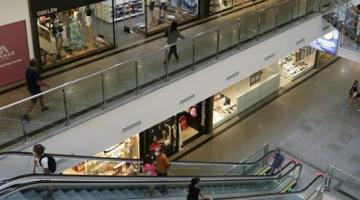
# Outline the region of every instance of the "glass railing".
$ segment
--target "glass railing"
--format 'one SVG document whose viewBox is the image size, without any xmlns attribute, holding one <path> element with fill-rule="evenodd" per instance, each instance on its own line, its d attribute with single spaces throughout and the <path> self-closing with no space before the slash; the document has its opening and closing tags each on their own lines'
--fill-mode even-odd
<svg viewBox="0 0 360 200">
<path fill-rule="evenodd" d="M 1 138 L 0 149 L 21 142 L 27 142 L 41 136 L 47 135 L 51 132 L 63 130 L 80 121 L 86 120 L 100 113 L 106 112 L 107 108 L 112 108 L 124 102 L 123 99 L 148 91 L 161 85 L 168 84 L 170 80 L 178 79 L 181 75 L 192 73 L 203 67 L 202 62 L 213 62 L 218 59 L 228 57 L 230 53 L 241 51 L 241 47 L 252 41 L 256 41 L 265 34 L 282 30 L 284 26 L 304 17 L 316 13 L 324 12 L 330 9 L 330 0 L 284 0 L 282 2 L 250 14 L 245 14 L 233 22 L 212 29 L 172 45 L 168 45 L 148 54 L 117 64 L 106 69 L 48 90 L 40 94 L 22 100 L 0 108 L 0 132 Z M 24 113 L 31 104 L 31 100 L 45 95 L 47 102 L 51 102 L 51 109 L 43 113 L 40 109 L 34 109 L 29 122 L 23 118 Z M 174 59 L 168 60 L 169 49 L 175 44 L 181 56 L 179 62 Z"/>
<path fill-rule="evenodd" d="M 93 175 L 116 176 L 127 176 L 127 168 L 126 164 L 131 164 L 134 168 L 134 175 L 143 175 L 141 168 L 143 161 L 135 159 L 108 158 L 102 157 L 83 156 L 71 155 L 49 154 L 55 158 L 57 164 L 57 168 L 55 174 L 74 175 Z M 219 162 L 206 162 L 184 161 L 174 161 L 171 163 L 171 167 L 168 173 L 169 176 L 226 176 L 236 176 L 261 175 L 265 174 L 260 171 L 266 171 L 266 168 L 269 168 L 268 164 L 273 155 L 273 151 L 265 153 L 256 160 L 251 162 L 245 161 L 241 163 Z M 31 153 L 21 152 L 5 152 L 0 154 L 0 167 L 2 172 L 7 172 L 1 174 L 0 180 L 9 179 L 20 176 L 33 173 L 33 162 L 34 158 Z"/>
<path fill-rule="evenodd" d="M 0 190 L 0 198 L 7 199 L 21 198 L 26 199 L 30 196 L 36 199 L 44 195 L 53 197 L 59 200 L 61 195 L 65 199 L 73 199 L 72 197 L 77 196 L 85 198 L 89 195 L 96 199 L 130 199 L 169 198 L 185 198 L 187 194 L 187 189 L 192 177 L 123 177 L 120 179 L 117 177 L 66 176 L 39 176 L 31 175 L 19 178 L 5 188 Z M 269 179 L 262 178 L 254 179 L 250 179 L 238 177 L 201 177 L 201 181 L 200 186 L 204 195 L 214 198 L 221 198 L 235 196 L 246 196 L 273 193 L 280 193 L 284 191 L 284 188 L 293 187 L 301 171 L 301 164 L 296 164 L 279 176 Z M 103 195 L 110 195 L 109 197 Z"/>
<path fill-rule="evenodd" d="M 324 178 L 323 176 L 318 176 L 306 187 L 303 189 L 299 191 L 285 193 L 277 194 L 271 194 L 259 195 L 249 196 L 245 198 L 243 197 L 220 198 L 223 200 L 241 200 L 245 199 L 250 200 L 320 200 L 323 198 L 322 197 Z"/>
<path fill-rule="evenodd" d="M 357 25 L 360 23 L 360 13 L 355 6 L 350 3 L 352 2 L 341 0 L 332 0 L 332 6 L 331 11 L 326 17 L 330 23 L 334 25 L 334 27 L 338 29 L 340 33 L 340 46 L 347 49 L 354 51 L 360 52 L 360 26 Z"/>
<path fill-rule="evenodd" d="M 329 192 L 334 195 L 340 199 L 360 199 L 360 179 L 353 176 L 333 166 L 329 166 L 327 172 L 327 178 L 325 188 L 327 192 Z"/>
</svg>

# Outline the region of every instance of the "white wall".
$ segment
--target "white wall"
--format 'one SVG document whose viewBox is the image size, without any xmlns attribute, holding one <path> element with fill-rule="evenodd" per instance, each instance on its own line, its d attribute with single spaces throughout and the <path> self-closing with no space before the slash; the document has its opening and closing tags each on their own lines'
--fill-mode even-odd
<svg viewBox="0 0 360 200">
<path fill-rule="evenodd" d="M 93 155 L 116 143 L 129 137 L 177 113 L 187 107 L 197 103 L 234 84 L 255 72 L 273 63 L 295 50 L 322 36 L 327 32 L 332 31 L 332 27 L 322 20 L 321 16 L 309 20 L 304 23 L 284 32 L 234 55 L 218 62 L 208 67 L 140 98 L 72 128 L 42 142 L 47 147 L 48 152 L 69 154 L 73 154 Z M 193 95 L 193 98 L 181 103 L 181 101 Z M 227 78 L 235 73 L 239 74 L 228 80 Z M 126 130 L 128 126 L 134 124 L 138 124 L 130 129 Z M 323 27 L 329 27 L 323 32 Z"/>
<path fill-rule="evenodd" d="M 32 37 L 31 24 L 30 17 L 30 13 L 28 4 L 28 0 L 0 0 L 0 26 L 24 20 L 26 21 L 26 25 L 28 38 L 27 37 L 28 41 L 29 54 L 30 58 L 33 58 L 34 56 Z"/>
</svg>

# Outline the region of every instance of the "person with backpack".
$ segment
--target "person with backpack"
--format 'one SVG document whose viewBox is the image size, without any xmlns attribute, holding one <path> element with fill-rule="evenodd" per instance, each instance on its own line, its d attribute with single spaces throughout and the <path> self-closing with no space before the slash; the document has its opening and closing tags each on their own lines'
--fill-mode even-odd
<svg viewBox="0 0 360 200">
<path fill-rule="evenodd" d="M 36 169 L 37 167 L 41 167 L 43 169 L 43 173 L 46 175 L 52 174 L 55 173 L 56 169 L 56 163 L 55 158 L 47 154 L 45 154 L 45 148 L 44 146 L 40 144 L 36 144 L 33 148 L 33 152 L 35 156 L 34 161 L 33 173 L 36 174 Z"/>
</svg>

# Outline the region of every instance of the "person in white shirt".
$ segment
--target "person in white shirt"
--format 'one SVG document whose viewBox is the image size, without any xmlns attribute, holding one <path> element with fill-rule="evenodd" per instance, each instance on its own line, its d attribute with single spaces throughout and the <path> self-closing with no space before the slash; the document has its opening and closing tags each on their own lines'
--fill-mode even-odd
<svg viewBox="0 0 360 200">
<path fill-rule="evenodd" d="M 49 175 L 47 174 L 51 174 L 50 173 L 48 165 L 48 157 L 44 156 L 45 147 L 44 146 L 40 144 L 35 144 L 33 148 L 33 152 L 35 156 L 33 163 L 34 163 L 33 172 L 35 175 L 36 173 L 36 167 L 41 167 L 43 170 L 44 174 Z"/>
</svg>

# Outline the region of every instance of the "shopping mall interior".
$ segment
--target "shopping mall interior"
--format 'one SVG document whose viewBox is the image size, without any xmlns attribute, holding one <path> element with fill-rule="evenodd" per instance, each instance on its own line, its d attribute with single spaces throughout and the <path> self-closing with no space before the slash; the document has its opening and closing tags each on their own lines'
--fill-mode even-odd
<svg viewBox="0 0 360 200">
<path fill-rule="evenodd" d="M 0 136 L 0 199 L 8 200 L 49 199 L 56 200 L 177 199 L 271 199 L 346 200 L 360 199 L 360 107 L 357 81 L 360 80 L 360 1 L 355 0 L 77 0 L 66 2 L 59 0 L 20 0 L 16 2 L 4 0 L 0 3 Z M 33 94 L 31 83 L 40 89 Z M 19 10 L 19 15 L 15 16 L 11 10 Z"/>
</svg>

